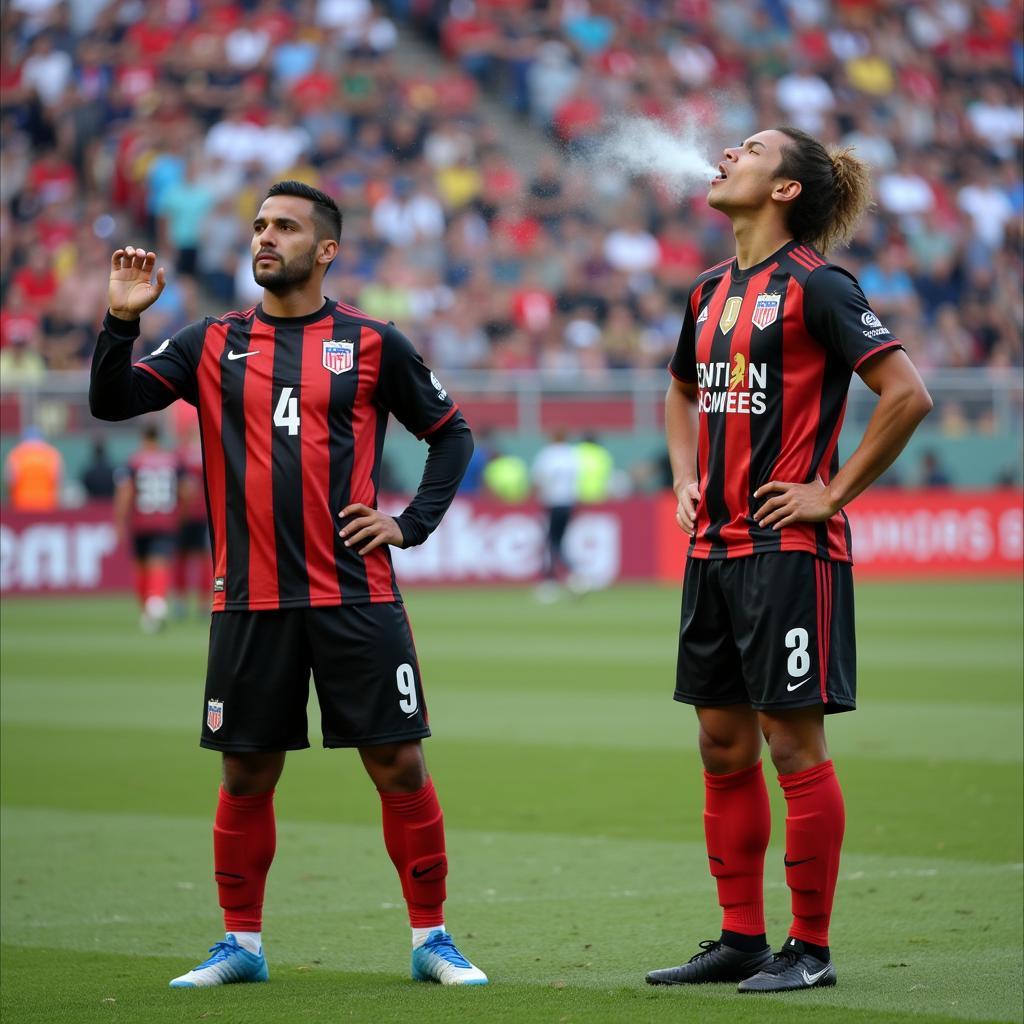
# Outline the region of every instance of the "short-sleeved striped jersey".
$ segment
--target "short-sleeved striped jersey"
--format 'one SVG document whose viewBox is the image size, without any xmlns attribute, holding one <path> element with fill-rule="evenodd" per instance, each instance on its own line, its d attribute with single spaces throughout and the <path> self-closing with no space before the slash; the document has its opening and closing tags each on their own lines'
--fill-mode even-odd
<svg viewBox="0 0 1024 1024">
<path fill-rule="evenodd" d="M 180 518 L 179 485 L 184 471 L 176 454 L 164 449 L 144 447 L 133 454 L 124 468 L 118 474 L 118 480 L 131 482 L 132 500 L 130 508 L 130 527 L 134 534 L 157 533 L 177 533 Z"/>
<path fill-rule="evenodd" d="M 299 319 L 268 316 L 260 307 L 191 324 L 134 365 L 146 378 L 160 383 L 152 404 L 165 405 L 176 396 L 198 406 L 214 562 L 213 610 L 254 610 L 400 601 L 389 550 L 385 544 L 364 557 L 343 545 L 338 512 L 356 501 L 375 507 L 384 436 L 389 412 L 419 438 L 428 435 L 461 414 L 444 388 L 396 326 L 372 319 L 354 308 L 328 299 L 319 311 Z"/>
<path fill-rule="evenodd" d="M 842 511 L 824 523 L 797 523 L 777 531 L 757 525 L 752 516 L 761 502 L 753 498 L 754 491 L 772 479 L 793 482 L 829 481 L 839 466 L 838 444 L 852 372 L 873 354 L 901 345 L 871 309 L 855 279 L 812 248 L 792 241 L 760 264 L 741 271 L 731 259 L 699 275 L 691 289 L 677 349 L 668 368 L 678 380 L 697 384 L 699 421 L 697 469 L 701 495 L 689 554 L 696 558 L 717 559 L 780 551 L 806 551 L 828 560 L 852 561 L 848 519 Z"/>
</svg>

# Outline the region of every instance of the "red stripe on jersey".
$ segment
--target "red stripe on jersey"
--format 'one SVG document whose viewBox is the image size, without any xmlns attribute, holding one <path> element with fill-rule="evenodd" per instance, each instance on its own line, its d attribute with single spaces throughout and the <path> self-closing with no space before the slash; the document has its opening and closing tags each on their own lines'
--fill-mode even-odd
<svg viewBox="0 0 1024 1024">
<path fill-rule="evenodd" d="M 820 695 L 823 703 L 828 704 L 827 686 L 829 659 L 831 616 L 831 563 L 816 558 L 814 561 L 816 573 L 817 645 L 819 668 Z"/>
<path fill-rule="evenodd" d="M 813 268 L 823 266 L 827 263 L 823 258 L 808 246 L 800 246 L 794 250 L 803 260 Z"/>
<path fill-rule="evenodd" d="M 453 404 L 446 414 L 435 423 L 420 433 L 415 436 L 421 440 L 440 429 L 443 425 L 451 419 L 458 410 L 458 404 Z"/>
<path fill-rule="evenodd" d="M 880 352 L 896 347 L 902 346 L 902 342 L 897 339 L 893 339 L 873 349 L 859 358 L 852 368 L 857 371 L 864 362 Z"/>
<path fill-rule="evenodd" d="M 330 502 L 330 453 L 328 416 L 333 375 L 323 367 L 322 341 L 332 333 L 333 321 L 327 320 L 305 327 L 303 334 L 300 406 L 301 430 L 301 465 L 305 547 L 311 605 L 337 605 L 341 599 L 334 545 L 336 532 L 339 528 L 338 509 L 332 510 Z"/>
<path fill-rule="evenodd" d="M 770 478 L 779 481 L 803 483 L 813 478 L 817 468 L 809 465 L 820 418 L 820 403 L 809 396 L 821 395 L 824 379 L 826 355 L 825 349 L 806 330 L 804 323 L 803 290 L 792 276 L 788 281 L 783 324 L 782 371 L 782 432 L 779 457 L 769 473 Z M 781 532 L 780 549 L 784 551 L 799 550 L 816 550 L 815 524 L 802 522 L 786 526 Z"/>
<path fill-rule="evenodd" d="M 274 391 L 273 380 L 275 329 L 254 317 L 249 337 L 248 351 L 261 353 L 258 361 L 254 358 L 245 361 L 243 392 L 246 455 L 245 472 L 246 517 L 249 535 L 249 583 L 250 607 L 269 609 L 278 607 L 279 596 L 273 493 L 272 443 L 273 439 Z"/>
<path fill-rule="evenodd" d="M 364 312 L 356 307 L 348 304 L 337 301 L 336 305 L 340 310 L 358 317 L 383 326 L 388 326 L 388 321 L 376 319 L 368 315 Z"/>
<path fill-rule="evenodd" d="M 751 454 L 751 413 L 725 412 L 725 459 L 723 497 L 726 508 L 727 520 L 720 530 L 719 538 L 727 547 L 729 557 L 753 554 L 753 542 L 750 534 L 749 509 L 749 481 Z M 730 352 L 730 364 L 738 368 L 737 356 L 742 357 L 742 369 L 746 369 L 749 363 L 754 307 L 758 297 L 768 285 L 778 264 L 774 263 L 748 282 L 734 331 Z M 749 377 L 744 375 L 734 389 L 730 384 L 730 391 L 747 392 Z"/>
<path fill-rule="evenodd" d="M 226 486 L 223 444 L 221 433 L 222 411 L 221 360 L 226 342 L 228 324 L 214 323 L 207 328 L 197 373 L 200 424 L 203 444 L 205 473 L 212 529 L 215 546 L 213 553 L 213 576 L 225 579 L 227 572 L 226 521 Z M 213 594 L 212 611 L 222 611 L 225 607 L 227 594 L 224 589 Z"/>
<path fill-rule="evenodd" d="M 153 368 L 141 362 L 134 363 L 134 367 L 144 370 L 153 376 L 168 388 L 173 394 L 178 395 L 179 393 L 174 385 Z"/>
<path fill-rule="evenodd" d="M 796 262 L 806 269 L 811 270 L 817 269 L 816 265 L 805 258 L 800 256 L 796 250 L 792 250 L 789 255 Z"/>
<path fill-rule="evenodd" d="M 354 449 L 349 501 L 376 507 L 376 494 L 372 475 L 376 458 L 377 417 L 378 411 L 373 399 L 379 378 L 382 353 L 382 336 L 374 328 L 362 327 L 360 334 L 358 357 L 358 384 L 352 412 L 352 425 Z M 375 549 L 366 555 L 364 560 L 371 603 L 392 602 L 395 598 L 391 585 L 391 566 L 385 548 Z"/>
<path fill-rule="evenodd" d="M 696 364 L 709 364 L 711 360 L 711 351 L 718 324 L 731 287 L 731 277 L 727 273 L 719 282 L 708 304 L 708 316 L 696 335 Z M 698 469 L 701 489 L 706 488 L 708 479 L 710 444 L 708 419 L 706 415 L 698 415 Z M 695 557 L 707 557 L 711 550 L 711 543 L 703 537 L 709 523 L 703 492 L 698 507 L 698 522 L 703 518 L 703 525 L 698 527 L 694 535 L 692 552 Z M 703 391 L 698 389 L 698 406 Z"/>
</svg>

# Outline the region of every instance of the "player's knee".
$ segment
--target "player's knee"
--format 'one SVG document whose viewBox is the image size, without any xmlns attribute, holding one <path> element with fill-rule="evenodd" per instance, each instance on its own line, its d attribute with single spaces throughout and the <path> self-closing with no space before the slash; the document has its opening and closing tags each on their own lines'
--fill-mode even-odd
<svg viewBox="0 0 1024 1024">
<path fill-rule="evenodd" d="M 713 774 L 723 774 L 749 767 L 756 762 L 760 755 L 760 745 L 758 739 L 745 734 L 732 734 L 714 733 L 702 728 L 699 733 L 699 748 L 704 768 Z"/>
<path fill-rule="evenodd" d="M 426 784 L 427 774 L 420 744 L 407 743 L 364 748 L 360 751 L 365 766 L 378 789 L 387 792 L 414 792 L 420 789 Z"/>
<path fill-rule="evenodd" d="M 827 752 L 822 741 L 817 736 L 809 736 L 800 732 L 792 732 L 782 729 L 773 730 L 769 738 L 769 747 L 772 761 L 778 775 L 787 775 L 814 767 L 827 759 Z"/>
</svg>

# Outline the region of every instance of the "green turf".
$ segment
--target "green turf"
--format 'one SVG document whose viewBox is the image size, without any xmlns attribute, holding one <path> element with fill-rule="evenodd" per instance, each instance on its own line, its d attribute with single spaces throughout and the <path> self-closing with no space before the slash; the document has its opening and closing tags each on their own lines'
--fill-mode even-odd
<svg viewBox="0 0 1024 1024">
<path fill-rule="evenodd" d="M 775 998 L 739 997 L 729 987 L 686 991 L 649 989 L 642 971 L 679 961 L 716 930 L 717 912 L 701 837 L 699 770 L 690 711 L 670 702 L 678 596 L 672 589 L 628 587 L 549 607 L 536 605 L 529 590 L 408 592 L 435 733 L 426 750 L 446 811 L 452 867 L 447 919 L 463 947 L 493 978 L 488 989 L 452 992 L 407 981 L 408 936 L 398 887 L 380 839 L 378 802 L 351 752 L 314 750 L 293 754 L 278 796 L 279 852 L 269 884 L 265 928 L 272 975 L 270 985 L 197 992 L 168 991 L 167 979 L 192 965 L 217 935 L 218 917 L 208 853 L 218 760 L 197 747 L 207 627 L 196 621 L 144 638 L 128 600 L 6 601 L 0 614 L 2 665 L 2 1015 L 4 1022 L 302 1022 L 306 1021 L 545 1022 L 943 1021 L 1021 1019 L 1022 787 L 1021 589 L 1018 583 L 862 584 L 858 590 L 861 711 L 828 722 L 849 816 L 832 942 L 841 981 L 838 988 Z M 788 917 L 780 847 L 782 806 L 772 786 L 776 828 L 765 884 L 772 938 L 781 941 Z"/>
</svg>

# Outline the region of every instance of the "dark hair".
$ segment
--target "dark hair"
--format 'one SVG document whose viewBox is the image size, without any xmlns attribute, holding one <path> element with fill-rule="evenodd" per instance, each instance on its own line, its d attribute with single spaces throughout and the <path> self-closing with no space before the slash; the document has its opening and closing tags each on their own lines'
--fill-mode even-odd
<svg viewBox="0 0 1024 1024">
<path fill-rule="evenodd" d="M 342 228 L 342 213 L 334 200 L 325 193 L 300 181 L 292 180 L 278 181 L 270 187 L 265 198 L 280 196 L 293 196 L 309 200 L 313 205 L 313 218 L 317 233 L 317 240 L 331 239 L 339 242 Z"/>
<path fill-rule="evenodd" d="M 154 442 L 159 441 L 161 436 L 161 430 L 159 424 L 154 422 L 144 423 L 141 429 L 141 435 L 144 440 Z"/>
<path fill-rule="evenodd" d="M 810 244 L 825 253 L 838 245 L 847 245 L 863 214 L 872 205 L 870 172 L 865 164 L 853 155 L 852 147 L 828 151 L 817 139 L 800 129 L 788 126 L 778 126 L 776 130 L 787 136 L 791 141 L 783 147 L 781 161 L 775 175 L 799 181 L 802 186 L 801 194 L 789 205 L 787 226 L 796 240 Z"/>
</svg>

